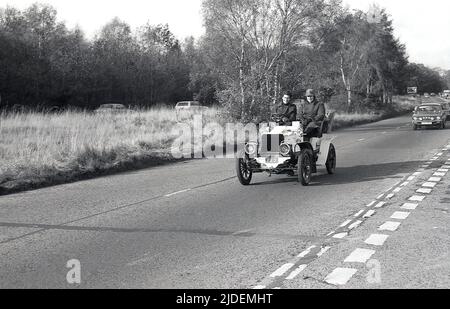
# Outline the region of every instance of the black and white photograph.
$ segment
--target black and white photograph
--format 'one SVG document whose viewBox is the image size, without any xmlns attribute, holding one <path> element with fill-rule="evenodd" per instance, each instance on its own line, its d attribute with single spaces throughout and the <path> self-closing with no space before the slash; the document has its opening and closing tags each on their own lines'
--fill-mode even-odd
<svg viewBox="0 0 450 309">
<path fill-rule="evenodd" d="M 0 290 L 45 290 L 148 290 L 166 305 L 227 308 L 239 305 L 279 305 L 284 291 L 298 299 L 302 291 L 367 290 L 450 290 L 450 2 L 446 0 L 95 0 L 0 0 Z"/>
</svg>

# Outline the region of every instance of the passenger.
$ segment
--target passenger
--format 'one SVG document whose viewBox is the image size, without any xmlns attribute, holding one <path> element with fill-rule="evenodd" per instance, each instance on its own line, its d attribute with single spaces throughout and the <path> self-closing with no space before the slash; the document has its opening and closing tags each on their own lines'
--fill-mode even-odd
<svg viewBox="0 0 450 309">
<path fill-rule="evenodd" d="M 319 103 L 316 97 L 315 93 L 313 89 L 308 89 L 306 92 L 306 101 L 301 106 L 299 112 L 299 120 L 303 123 L 304 133 L 307 137 L 318 137 L 320 132 L 319 131 L 321 127 L 322 123 L 325 119 L 325 107 L 323 103 Z"/>
<path fill-rule="evenodd" d="M 277 107 L 276 112 L 280 117 L 280 118 L 285 125 L 291 125 L 292 123 L 293 122 L 297 120 L 297 107 L 296 105 L 291 103 L 291 98 L 292 96 L 290 92 L 285 92 L 282 99 L 283 103 Z"/>
</svg>

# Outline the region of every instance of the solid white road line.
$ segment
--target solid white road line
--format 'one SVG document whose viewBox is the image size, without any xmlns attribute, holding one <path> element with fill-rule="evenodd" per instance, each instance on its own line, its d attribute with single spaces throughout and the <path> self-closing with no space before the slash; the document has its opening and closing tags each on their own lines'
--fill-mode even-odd
<svg viewBox="0 0 450 309">
<path fill-rule="evenodd" d="M 291 268 L 295 266 L 295 264 L 289 263 L 280 267 L 280 268 L 270 275 L 271 278 L 275 278 L 283 276 L 286 272 L 288 272 Z"/>
<path fill-rule="evenodd" d="M 411 181 L 413 181 L 415 178 L 415 176 L 411 176 L 406 180 Z"/>
<path fill-rule="evenodd" d="M 266 286 L 260 285 L 257 286 L 252 289 L 257 290 L 262 290 L 266 289 Z"/>
<path fill-rule="evenodd" d="M 409 198 L 409 201 L 416 201 L 421 202 L 427 197 L 423 196 L 413 196 Z"/>
<path fill-rule="evenodd" d="M 385 194 L 384 193 L 382 194 L 377 197 L 378 200 L 383 198 Z"/>
<path fill-rule="evenodd" d="M 421 172 L 416 172 L 412 175 L 415 176 L 419 176 L 423 173 Z"/>
<path fill-rule="evenodd" d="M 357 249 L 349 255 L 344 261 L 346 263 L 366 263 L 376 252 L 373 250 L 357 248 Z"/>
<path fill-rule="evenodd" d="M 406 203 L 400 208 L 407 210 L 415 210 L 418 206 L 418 204 L 410 203 Z"/>
<path fill-rule="evenodd" d="M 377 234 L 373 234 L 364 242 L 369 245 L 379 246 L 383 246 L 386 241 L 389 237 L 389 235 Z"/>
<path fill-rule="evenodd" d="M 300 266 L 289 275 L 286 279 L 287 280 L 292 280 L 294 279 L 302 272 L 307 268 L 307 265 L 302 265 Z"/>
<path fill-rule="evenodd" d="M 437 172 L 444 173 L 448 173 L 449 171 L 449 169 L 438 169 Z"/>
<path fill-rule="evenodd" d="M 360 211 L 353 216 L 356 217 L 360 217 L 358 216 L 362 215 L 362 213 L 366 210 L 362 210 Z"/>
<path fill-rule="evenodd" d="M 395 212 L 391 217 L 391 219 L 400 220 L 405 220 L 409 217 L 410 213 L 408 212 Z"/>
<path fill-rule="evenodd" d="M 409 183 L 408 181 L 403 183 L 402 182 L 401 187 L 404 187 L 410 184 Z"/>
<path fill-rule="evenodd" d="M 179 191 L 169 194 L 165 195 L 165 197 L 170 197 L 183 193 L 191 191 L 191 189 L 186 189 L 184 190 Z"/>
<path fill-rule="evenodd" d="M 329 275 L 325 278 L 325 281 L 330 284 L 335 285 L 344 285 L 357 273 L 357 269 L 341 268 L 337 268 Z"/>
<path fill-rule="evenodd" d="M 393 190 L 394 193 L 399 193 L 402 189 L 402 187 L 399 187 Z"/>
<path fill-rule="evenodd" d="M 401 223 L 397 222 L 389 222 L 389 221 L 380 226 L 379 229 L 381 231 L 389 231 L 394 232 L 400 227 Z"/>
</svg>

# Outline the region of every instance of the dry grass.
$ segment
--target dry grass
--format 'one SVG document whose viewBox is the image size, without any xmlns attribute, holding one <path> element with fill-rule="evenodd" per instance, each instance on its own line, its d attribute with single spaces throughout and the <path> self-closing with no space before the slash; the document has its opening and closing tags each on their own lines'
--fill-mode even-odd
<svg viewBox="0 0 450 309">
<path fill-rule="evenodd" d="M 170 160 L 169 150 L 171 143 L 176 136 L 172 135 L 172 128 L 177 124 L 177 117 L 173 110 L 161 108 L 146 111 L 115 115 L 95 115 L 90 113 L 68 112 L 57 115 L 35 113 L 0 115 L 0 193 L 12 190 L 37 187 L 47 184 L 61 183 L 79 179 L 83 177 L 101 174 L 102 172 L 130 167 L 143 162 L 150 163 L 155 161 Z M 217 110 L 211 110 L 205 113 L 205 119 L 215 118 Z"/>
</svg>

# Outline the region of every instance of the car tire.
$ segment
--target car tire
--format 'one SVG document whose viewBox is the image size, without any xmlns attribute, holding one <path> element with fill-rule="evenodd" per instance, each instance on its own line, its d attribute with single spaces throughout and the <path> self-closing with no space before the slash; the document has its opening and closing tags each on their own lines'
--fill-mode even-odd
<svg viewBox="0 0 450 309">
<path fill-rule="evenodd" d="M 442 130 L 444 130 L 446 129 L 446 123 L 444 120 L 442 123 L 442 128 L 441 126 Z"/>
<path fill-rule="evenodd" d="M 413 128 L 414 131 L 417 131 L 419 127 L 416 125 L 414 125 Z"/>
<path fill-rule="evenodd" d="M 310 151 L 309 150 L 303 149 L 300 154 L 298 158 L 298 182 L 300 183 L 304 186 L 308 186 L 309 185 L 311 181 L 312 171 L 312 155 Z"/>
<path fill-rule="evenodd" d="M 329 175 L 332 175 L 336 173 L 337 157 L 335 148 L 333 144 L 331 144 L 330 147 L 329 152 L 326 163 L 326 168 Z"/>
<path fill-rule="evenodd" d="M 248 167 L 247 163 L 247 159 L 241 158 L 239 157 L 236 161 L 236 168 L 237 174 L 239 181 L 242 185 L 247 186 L 251 184 L 253 173 Z"/>
</svg>

